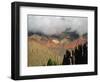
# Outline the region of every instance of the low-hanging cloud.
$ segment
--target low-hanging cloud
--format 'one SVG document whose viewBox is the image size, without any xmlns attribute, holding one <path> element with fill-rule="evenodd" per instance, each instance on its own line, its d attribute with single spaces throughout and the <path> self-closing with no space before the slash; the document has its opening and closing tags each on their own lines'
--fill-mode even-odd
<svg viewBox="0 0 100 82">
<path fill-rule="evenodd" d="M 88 18 L 86 17 L 69 17 L 65 16 L 67 17 L 59 16 L 40 16 L 32 15 L 28 15 L 28 32 L 38 33 L 42 33 L 48 35 L 55 35 L 53 34 L 58 35 L 63 32 L 67 29 L 70 29 L 68 31 L 72 32 L 75 31 L 80 35 L 85 34 L 83 33 L 87 33 L 88 23 Z"/>
</svg>

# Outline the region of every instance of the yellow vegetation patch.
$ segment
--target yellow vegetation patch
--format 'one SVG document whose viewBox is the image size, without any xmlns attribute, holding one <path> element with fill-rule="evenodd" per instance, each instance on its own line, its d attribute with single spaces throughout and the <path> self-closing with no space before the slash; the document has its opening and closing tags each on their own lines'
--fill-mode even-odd
<svg viewBox="0 0 100 82">
<path fill-rule="evenodd" d="M 50 49 L 44 45 L 44 46 L 33 40 L 29 39 L 28 40 L 28 66 L 42 66 L 47 65 L 48 60 L 51 59 L 57 63 L 57 65 L 63 64 L 62 63 L 63 59 L 64 58 L 58 55 L 58 54 L 54 52 Z"/>
</svg>

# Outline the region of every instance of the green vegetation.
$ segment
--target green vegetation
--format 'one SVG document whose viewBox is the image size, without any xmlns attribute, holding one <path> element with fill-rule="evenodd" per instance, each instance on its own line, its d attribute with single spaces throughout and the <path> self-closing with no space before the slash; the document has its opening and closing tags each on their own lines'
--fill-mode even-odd
<svg viewBox="0 0 100 82">
<path fill-rule="evenodd" d="M 50 59 L 49 59 L 47 63 L 48 66 L 52 65 L 56 65 L 58 64 L 54 61 Z"/>
</svg>

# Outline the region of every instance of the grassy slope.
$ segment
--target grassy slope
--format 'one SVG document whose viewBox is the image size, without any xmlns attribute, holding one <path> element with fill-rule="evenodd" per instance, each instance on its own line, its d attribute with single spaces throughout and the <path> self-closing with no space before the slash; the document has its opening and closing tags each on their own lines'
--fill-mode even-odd
<svg viewBox="0 0 100 82">
<path fill-rule="evenodd" d="M 28 43 L 28 66 L 40 66 L 47 65 L 48 60 L 51 59 L 56 62 L 58 63 L 56 64 L 61 64 L 63 59 L 63 58 L 58 55 L 58 54 L 53 52 L 53 51 L 42 45 L 38 43 L 33 40 L 27 39 L 29 40 Z"/>
</svg>

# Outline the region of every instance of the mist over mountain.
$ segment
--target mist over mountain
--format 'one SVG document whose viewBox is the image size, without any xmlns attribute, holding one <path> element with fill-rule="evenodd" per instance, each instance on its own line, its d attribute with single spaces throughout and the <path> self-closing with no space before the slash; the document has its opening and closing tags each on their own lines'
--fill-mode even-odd
<svg viewBox="0 0 100 82">
<path fill-rule="evenodd" d="M 29 36 L 33 34 L 43 35 L 47 36 L 51 36 L 61 38 L 59 35 L 65 36 L 66 35 L 70 36 L 73 38 L 71 39 L 77 38 L 82 35 L 87 33 L 88 29 L 87 30 L 88 26 L 88 18 L 86 17 L 69 17 L 65 16 L 67 17 L 59 16 L 40 16 L 32 15 L 28 15 L 28 34 Z"/>
</svg>

